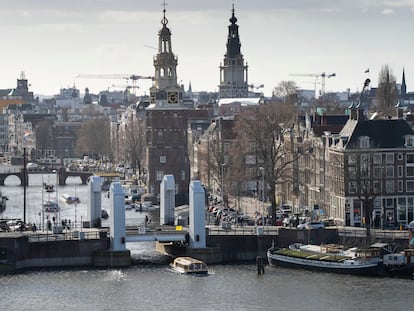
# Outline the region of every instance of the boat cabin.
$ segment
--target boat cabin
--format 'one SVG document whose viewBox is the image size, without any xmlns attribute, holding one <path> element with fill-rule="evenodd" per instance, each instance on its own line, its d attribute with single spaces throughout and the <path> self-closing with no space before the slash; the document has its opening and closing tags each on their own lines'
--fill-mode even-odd
<svg viewBox="0 0 414 311">
<path fill-rule="evenodd" d="M 208 267 L 203 261 L 189 257 L 178 257 L 172 262 L 171 266 L 174 270 L 181 273 L 190 274 L 207 274 L 208 272 Z"/>
</svg>

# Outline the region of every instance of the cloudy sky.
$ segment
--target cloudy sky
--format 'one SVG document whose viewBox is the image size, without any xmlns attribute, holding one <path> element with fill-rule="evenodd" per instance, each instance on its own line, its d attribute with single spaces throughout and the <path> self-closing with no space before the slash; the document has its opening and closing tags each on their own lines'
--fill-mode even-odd
<svg viewBox="0 0 414 311">
<path fill-rule="evenodd" d="M 377 85 L 378 73 L 383 65 L 388 64 L 397 78 L 397 82 L 401 82 L 402 69 L 405 68 L 408 91 L 414 91 L 414 44 L 412 32 L 414 28 L 414 0 L 234 0 L 244 58 L 249 64 L 249 83 L 257 85 L 264 84 L 265 95 L 271 95 L 271 90 L 282 80 L 294 80 L 303 89 L 314 89 L 316 79 L 311 76 L 292 76 L 292 74 L 305 74 L 335 73 L 336 77 L 326 79 L 326 91 L 360 90 L 367 76 L 372 80 L 372 86 Z M 163 0 L 0 0 L 0 88 L 13 88 L 22 69 L 31 84 L 30 89 L 37 94 L 53 95 L 58 93 L 59 89 L 76 85 L 81 91 L 88 86 L 93 93 L 103 89 L 116 89 L 126 85 L 126 81 L 107 79 L 76 79 L 77 74 L 127 74 L 154 75 L 153 59 L 158 42 L 158 32 L 161 26 Z M 190 80 L 194 91 L 215 91 L 219 82 L 219 65 L 223 60 L 233 0 L 167 0 L 167 16 L 172 34 L 172 45 L 174 53 L 178 56 L 178 78 L 187 87 Z M 141 80 L 139 94 L 148 93 L 150 81 Z M 369 74 L 363 73 L 369 67 Z"/>
</svg>

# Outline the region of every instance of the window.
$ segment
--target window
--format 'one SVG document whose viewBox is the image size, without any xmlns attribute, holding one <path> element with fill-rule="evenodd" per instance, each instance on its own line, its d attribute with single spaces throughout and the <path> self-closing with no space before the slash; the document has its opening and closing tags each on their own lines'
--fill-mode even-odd
<svg viewBox="0 0 414 311">
<path fill-rule="evenodd" d="M 394 176 L 394 167 L 392 166 L 387 166 L 386 169 L 386 177 L 389 178 L 393 178 Z"/>
<path fill-rule="evenodd" d="M 414 177 L 414 167 L 408 166 L 406 168 L 406 177 Z"/>
<path fill-rule="evenodd" d="M 380 167 L 376 166 L 375 168 L 374 166 L 374 176 L 372 177 L 377 178 L 382 178 L 382 167 Z"/>
<path fill-rule="evenodd" d="M 160 156 L 160 163 L 162 164 L 166 163 L 166 156 Z"/>
<path fill-rule="evenodd" d="M 398 153 L 398 160 L 403 160 L 403 154 L 402 153 Z"/>
<path fill-rule="evenodd" d="M 393 193 L 394 191 L 394 181 L 387 181 L 386 184 L 386 192 L 389 193 Z"/>
<path fill-rule="evenodd" d="M 412 153 L 410 153 L 406 155 L 406 163 L 409 164 L 414 164 L 414 154 Z"/>
<path fill-rule="evenodd" d="M 377 153 L 373 155 L 373 163 L 376 164 L 382 164 L 382 155 L 383 154 Z"/>
<path fill-rule="evenodd" d="M 413 148 L 414 146 L 414 136 L 412 135 L 407 135 L 405 138 L 405 146 L 409 148 Z"/>
<path fill-rule="evenodd" d="M 404 181 L 400 180 L 398 182 L 398 192 L 403 192 L 403 182 Z"/>
<path fill-rule="evenodd" d="M 356 183 L 354 182 L 350 182 L 349 185 L 349 193 L 355 193 L 356 191 Z"/>
<path fill-rule="evenodd" d="M 350 167 L 348 168 L 349 174 L 349 178 L 351 179 L 355 179 L 357 178 L 356 173 L 356 168 L 354 167 Z"/>
<path fill-rule="evenodd" d="M 403 177 L 403 166 L 398 166 L 398 177 Z"/>
<path fill-rule="evenodd" d="M 245 160 L 245 164 L 248 165 L 252 165 L 256 164 L 256 156 L 254 155 L 246 155 Z"/>
<path fill-rule="evenodd" d="M 393 164 L 394 162 L 394 154 L 392 153 L 387 153 L 386 156 L 386 163 L 389 164 Z"/>
<path fill-rule="evenodd" d="M 364 137 L 360 137 L 360 148 L 363 149 L 369 148 L 369 137 L 363 136 Z"/>
<path fill-rule="evenodd" d="M 181 180 L 184 181 L 186 176 L 185 171 L 183 170 L 181 170 Z"/>
<path fill-rule="evenodd" d="M 406 184 L 406 191 L 409 192 L 414 192 L 414 181 L 407 181 Z"/>
<path fill-rule="evenodd" d="M 354 154 L 350 154 L 348 157 L 348 164 L 351 165 L 355 164 L 356 162 L 356 155 Z"/>
<path fill-rule="evenodd" d="M 381 182 L 379 181 L 374 181 L 373 184 L 373 189 L 374 193 L 381 193 L 382 189 L 381 188 Z"/>
<path fill-rule="evenodd" d="M 163 179 L 164 173 L 163 171 L 156 171 L 156 179 L 157 181 L 161 181 Z"/>
</svg>

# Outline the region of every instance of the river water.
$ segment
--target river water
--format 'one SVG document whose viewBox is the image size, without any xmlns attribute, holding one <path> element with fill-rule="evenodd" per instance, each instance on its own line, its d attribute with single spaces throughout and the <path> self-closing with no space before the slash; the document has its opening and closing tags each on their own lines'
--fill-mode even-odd
<svg viewBox="0 0 414 311">
<path fill-rule="evenodd" d="M 215 265 L 210 267 L 211 273 L 205 277 L 196 277 L 177 274 L 168 269 L 168 258 L 157 253 L 153 243 L 127 243 L 127 248 L 131 250 L 132 256 L 143 264 L 124 269 L 47 269 L 0 276 L 0 310 L 151 310 L 388 310 L 412 310 L 414 302 L 414 281 L 406 279 L 375 278 L 330 274 L 283 268 L 274 268 L 266 267 L 264 276 L 257 276 L 255 264 Z M 10 177 L 6 180 L 6 184 L 1 190 L 9 199 L 6 210 L 0 217 L 23 218 L 23 190 L 18 181 Z M 40 217 L 42 194 L 42 177 L 38 175 L 30 178 L 27 193 L 27 220 L 36 223 L 42 222 Z M 58 187 L 58 195 L 65 193 L 76 193 L 82 202 L 76 206 L 76 218 L 86 218 L 86 206 L 88 194 L 88 186 L 80 185 L 80 179 L 69 180 L 67 186 Z M 126 211 L 127 224 L 139 224 L 148 214 Z M 61 218 L 75 219 L 75 206 L 66 206 L 62 203 Z M 43 175 L 43 181 L 54 180 L 55 175 Z M 109 200 L 103 196 L 102 203 L 104 207 L 109 207 Z M 150 213 L 150 217 L 158 217 Z"/>
</svg>

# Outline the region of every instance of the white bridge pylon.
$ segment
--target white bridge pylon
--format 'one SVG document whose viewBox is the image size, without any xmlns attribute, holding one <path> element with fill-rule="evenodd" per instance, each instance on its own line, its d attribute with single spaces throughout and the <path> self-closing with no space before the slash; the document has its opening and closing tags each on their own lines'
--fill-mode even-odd
<svg viewBox="0 0 414 311">
<path fill-rule="evenodd" d="M 188 233 L 191 248 L 205 248 L 206 244 L 204 214 L 205 207 L 204 196 L 204 190 L 199 181 L 192 181 L 189 188 L 190 200 L 189 214 L 190 220 L 190 227 L 188 232 L 183 230 L 174 230 L 169 227 L 148 231 L 144 225 L 137 228 L 137 235 L 130 235 L 126 236 L 125 215 L 124 191 L 120 182 L 112 182 L 110 188 L 110 196 L 111 200 L 110 209 L 110 247 L 112 251 L 126 251 L 125 242 L 146 242 L 150 241 L 169 242 L 185 241 Z M 162 204 L 160 206 L 166 206 Z"/>
</svg>

